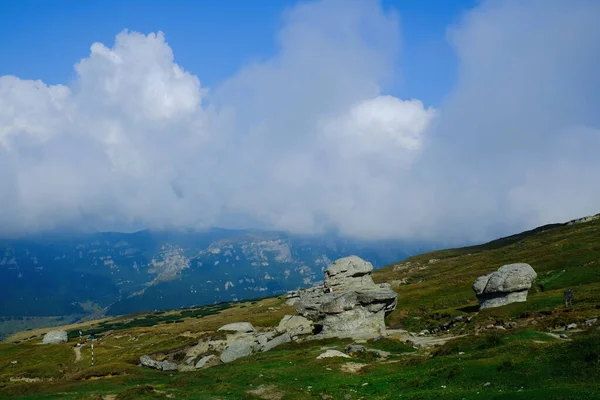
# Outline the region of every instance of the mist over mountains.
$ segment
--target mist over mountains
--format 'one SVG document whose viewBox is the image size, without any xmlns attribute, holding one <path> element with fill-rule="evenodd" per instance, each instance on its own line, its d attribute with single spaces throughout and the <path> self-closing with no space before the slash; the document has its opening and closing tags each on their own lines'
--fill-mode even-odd
<svg viewBox="0 0 600 400">
<path fill-rule="evenodd" d="M 356 254 L 369 260 L 378 268 L 432 248 L 431 244 L 403 241 L 369 241 L 331 236 L 310 236 L 268 231 L 213 229 L 202 232 L 158 232 L 146 230 L 134 233 L 52 234 L 29 236 L 24 238 L 0 240 L 0 316 L 54 316 L 73 315 L 82 316 L 128 313 L 145 310 L 175 308 L 270 296 L 311 285 L 322 278 L 322 272 L 334 259 L 350 254 Z"/>
</svg>

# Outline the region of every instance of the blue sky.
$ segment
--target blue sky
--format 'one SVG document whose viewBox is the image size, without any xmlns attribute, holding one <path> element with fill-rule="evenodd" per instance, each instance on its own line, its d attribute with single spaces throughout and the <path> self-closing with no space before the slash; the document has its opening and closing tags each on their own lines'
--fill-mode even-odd
<svg viewBox="0 0 600 400">
<path fill-rule="evenodd" d="M 233 74 L 243 65 L 253 60 L 268 58 L 277 51 L 276 33 L 282 23 L 282 13 L 297 2 L 292 0 L 270 0 L 256 1 L 234 0 L 206 1 L 182 0 L 173 1 L 63 0 L 52 1 L 30 0 L 2 0 L 0 4 L 0 54 L 4 55 L 0 64 L 0 75 L 13 74 L 25 79 L 40 79 L 49 84 L 65 83 L 72 79 L 74 62 L 88 55 L 91 43 L 100 42 L 108 45 L 114 42 L 115 35 L 124 29 L 145 33 L 162 31 L 175 54 L 176 62 L 199 77 L 205 86 L 212 87 Z M 476 0 L 386 0 L 381 3 L 384 8 L 397 10 L 401 18 L 402 34 L 402 57 L 398 64 L 391 94 L 422 99 L 425 103 L 437 106 L 451 87 L 456 74 L 456 58 L 446 38 L 446 31 L 449 25 L 458 22 L 463 13 L 475 5 Z"/>
<path fill-rule="evenodd" d="M 600 113 L 600 2 L 587 0 L 475 0 L 447 1 L 403 0 L 219 1 L 58 1 L 0 0 L 0 221 L 0 236 L 60 229 L 116 230 L 224 227 L 277 229 L 303 233 L 330 232 L 365 238 L 424 238 L 460 243 L 485 240 L 545 224 L 597 213 L 600 199 Z"/>
</svg>

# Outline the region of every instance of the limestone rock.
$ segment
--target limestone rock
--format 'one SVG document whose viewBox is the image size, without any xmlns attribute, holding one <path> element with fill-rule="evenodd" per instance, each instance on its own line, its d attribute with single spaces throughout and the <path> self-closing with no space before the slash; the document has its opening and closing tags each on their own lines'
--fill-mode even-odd
<svg viewBox="0 0 600 400">
<path fill-rule="evenodd" d="M 285 315 L 279 323 L 277 328 L 276 328 L 278 332 L 289 332 L 293 336 L 299 335 L 310 334 L 313 332 L 313 322 L 306 318 L 301 316 L 293 315 Z"/>
<path fill-rule="evenodd" d="M 232 332 L 241 333 L 250 333 L 255 331 L 255 330 L 252 324 L 248 322 L 239 322 L 237 323 L 233 323 L 225 325 L 219 328 L 218 331 Z"/>
<path fill-rule="evenodd" d="M 68 340 L 68 336 L 66 331 L 61 330 L 57 330 L 55 331 L 51 331 L 45 334 L 42 341 L 42 344 L 58 344 L 69 341 Z"/>
<path fill-rule="evenodd" d="M 269 341 L 261 347 L 261 351 L 264 352 L 268 351 L 282 344 L 287 343 L 291 341 L 291 337 L 290 333 L 287 332 Z"/>
<path fill-rule="evenodd" d="M 253 346 L 251 342 L 243 340 L 238 341 L 234 342 L 229 346 L 225 350 L 221 355 L 220 360 L 224 363 L 229 363 L 237 359 L 245 357 L 250 355 L 253 351 Z"/>
<path fill-rule="evenodd" d="M 336 357 L 350 358 L 352 357 L 348 356 L 348 355 L 336 350 L 326 350 L 326 352 L 321 354 L 315 358 L 320 359 Z"/>
<path fill-rule="evenodd" d="M 177 364 L 167 360 L 158 361 L 147 355 L 140 356 L 140 364 L 144 366 L 164 371 L 176 371 L 178 368 Z"/>
<path fill-rule="evenodd" d="M 218 360 L 215 355 L 211 354 L 203 357 L 195 364 L 195 369 L 200 369 L 205 368 L 211 366 L 215 364 L 215 361 L 218 362 Z"/>
<path fill-rule="evenodd" d="M 516 302 L 526 302 L 527 295 L 533 281 L 538 275 L 529 264 L 521 263 L 504 265 L 496 271 L 478 278 L 473 285 L 473 289 L 475 292 L 479 301 L 481 309 L 497 307 Z"/>
<path fill-rule="evenodd" d="M 300 297 L 296 305 L 296 309 L 299 314 L 323 326 L 322 336 L 337 337 L 377 337 L 385 330 L 384 316 L 396 308 L 397 296 L 389 284 L 375 284 L 371 278 L 372 264 L 353 255 L 336 261 L 325 271 L 324 284 L 300 292 Z"/>
</svg>

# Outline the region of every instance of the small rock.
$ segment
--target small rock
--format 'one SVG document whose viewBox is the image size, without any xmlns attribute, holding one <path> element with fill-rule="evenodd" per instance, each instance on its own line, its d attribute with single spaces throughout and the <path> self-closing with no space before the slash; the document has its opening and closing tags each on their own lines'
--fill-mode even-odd
<svg viewBox="0 0 600 400">
<path fill-rule="evenodd" d="M 65 342 L 69 341 L 68 340 L 67 332 L 63 330 L 57 330 L 55 331 L 51 331 L 45 334 L 42 341 L 42 344 L 59 344 Z"/>
<path fill-rule="evenodd" d="M 598 319 L 596 318 L 594 318 L 592 319 L 587 320 L 583 323 L 588 326 L 592 326 L 592 325 L 596 324 Z"/>
<path fill-rule="evenodd" d="M 458 351 L 458 355 L 465 355 L 465 352 L 461 352 L 463 351 L 459 352 Z"/>
<path fill-rule="evenodd" d="M 233 323 L 225 325 L 219 328 L 218 331 L 234 332 L 241 333 L 251 333 L 255 331 L 253 325 L 248 322 L 239 322 L 237 323 Z"/>
<path fill-rule="evenodd" d="M 349 394 L 347 393 L 344 395 L 344 399 L 347 400 L 351 399 L 353 397 Z"/>
<path fill-rule="evenodd" d="M 517 323 L 513 321 L 512 321 L 508 324 L 509 328 L 513 329 L 517 328 Z"/>
<path fill-rule="evenodd" d="M 18 361 L 15 360 L 10 363 L 14 365 L 18 364 Z"/>
<path fill-rule="evenodd" d="M 491 383 L 489 382 L 484 383 L 482 386 L 487 387 L 491 385 Z"/>
<path fill-rule="evenodd" d="M 363 353 L 366 351 L 365 347 L 361 345 L 357 345 L 351 344 L 352 345 L 348 345 L 345 349 L 344 352 L 348 354 L 351 353 L 356 353 L 358 354 Z"/>
<path fill-rule="evenodd" d="M 239 341 L 233 342 L 230 346 L 225 349 L 220 358 L 223 363 L 229 363 L 240 358 L 245 357 L 251 354 L 253 350 L 251 342 L 241 340 Z"/>
<path fill-rule="evenodd" d="M 197 363 L 196 362 L 195 369 L 200 369 L 205 367 L 206 365 L 207 367 L 207 363 L 215 358 L 215 355 L 211 355 L 213 354 L 206 356 L 202 357 Z"/>
<path fill-rule="evenodd" d="M 350 358 L 352 357 L 348 356 L 348 355 L 336 350 L 326 350 L 326 352 L 321 354 L 315 358 L 320 359 L 336 357 Z"/>
<path fill-rule="evenodd" d="M 563 333 L 564 334 L 560 334 L 560 338 L 564 339 L 568 339 L 568 336 L 567 335 Z"/>
<path fill-rule="evenodd" d="M 419 334 L 421 336 L 429 335 L 430 333 L 429 331 L 425 329 L 426 330 L 422 330 Z"/>
<path fill-rule="evenodd" d="M 505 330 L 507 329 L 503 327 L 505 326 L 502 326 L 498 325 L 494 327 L 495 329 L 500 330 Z"/>
<path fill-rule="evenodd" d="M 578 325 L 575 323 L 570 323 L 572 324 L 568 324 L 565 328 L 565 330 L 570 330 L 577 329 Z"/>
<path fill-rule="evenodd" d="M 464 318 L 463 316 L 459 315 L 460 316 L 456 316 L 451 320 L 454 322 L 462 322 Z"/>
</svg>

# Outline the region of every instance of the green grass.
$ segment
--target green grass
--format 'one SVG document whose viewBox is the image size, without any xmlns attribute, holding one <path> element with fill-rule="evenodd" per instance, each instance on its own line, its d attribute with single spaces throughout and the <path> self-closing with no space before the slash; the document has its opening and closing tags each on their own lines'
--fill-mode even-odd
<svg viewBox="0 0 600 400">
<path fill-rule="evenodd" d="M 101 399 L 109 394 L 121 399 L 252 399 L 249 390 L 259 388 L 284 394 L 282 400 L 334 398 L 377 399 L 600 399 L 600 331 L 597 326 L 580 332 L 570 332 L 568 342 L 547 334 L 551 328 L 600 316 L 600 220 L 582 224 L 547 226 L 482 245 L 423 254 L 374 272 L 374 279 L 379 282 L 391 281 L 399 295 L 397 309 L 387 317 L 388 326 L 416 331 L 438 327 L 461 315 L 464 319 L 450 330 L 456 334 L 469 334 L 428 350 L 416 350 L 404 343 L 389 339 L 366 342 L 365 347 L 391 352 L 387 360 L 376 359 L 367 353 L 352 358 L 315 359 L 327 348 L 344 349 L 352 340 L 333 340 L 292 343 L 227 364 L 200 371 L 182 373 L 157 371 L 136 366 L 141 355 L 168 352 L 195 344 L 199 335 L 216 335 L 215 330 L 228 322 L 248 321 L 259 327 L 275 326 L 284 314 L 293 313 L 293 308 L 285 307 L 283 298 L 255 300 L 236 305 L 226 304 L 169 312 L 130 315 L 85 325 L 85 333 L 94 332 L 100 337 L 95 346 L 96 366 L 90 367 L 90 346 L 81 348 L 82 360 L 76 363 L 73 342 L 58 345 L 38 346 L 40 331 L 36 340 L 27 340 L 28 333 L 20 344 L 0 344 L 0 398 L 41 399 Z M 477 304 L 471 285 L 477 277 L 512 262 L 529 262 L 539 274 L 526 302 L 477 312 Z M 568 287 L 575 291 L 575 305 L 568 309 L 564 307 L 562 291 Z M 482 329 L 489 324 L 505 324 L 516 321 L 518 328 L 504 331 Z M 348 372 L 347 363 L 365 364 L 354 373 Z M 70 328 L 70 337 L 78 336 L 79 325 Z M 40 379 L 36 382 L 25 382 L 24 379 Z"/>
</svg>

